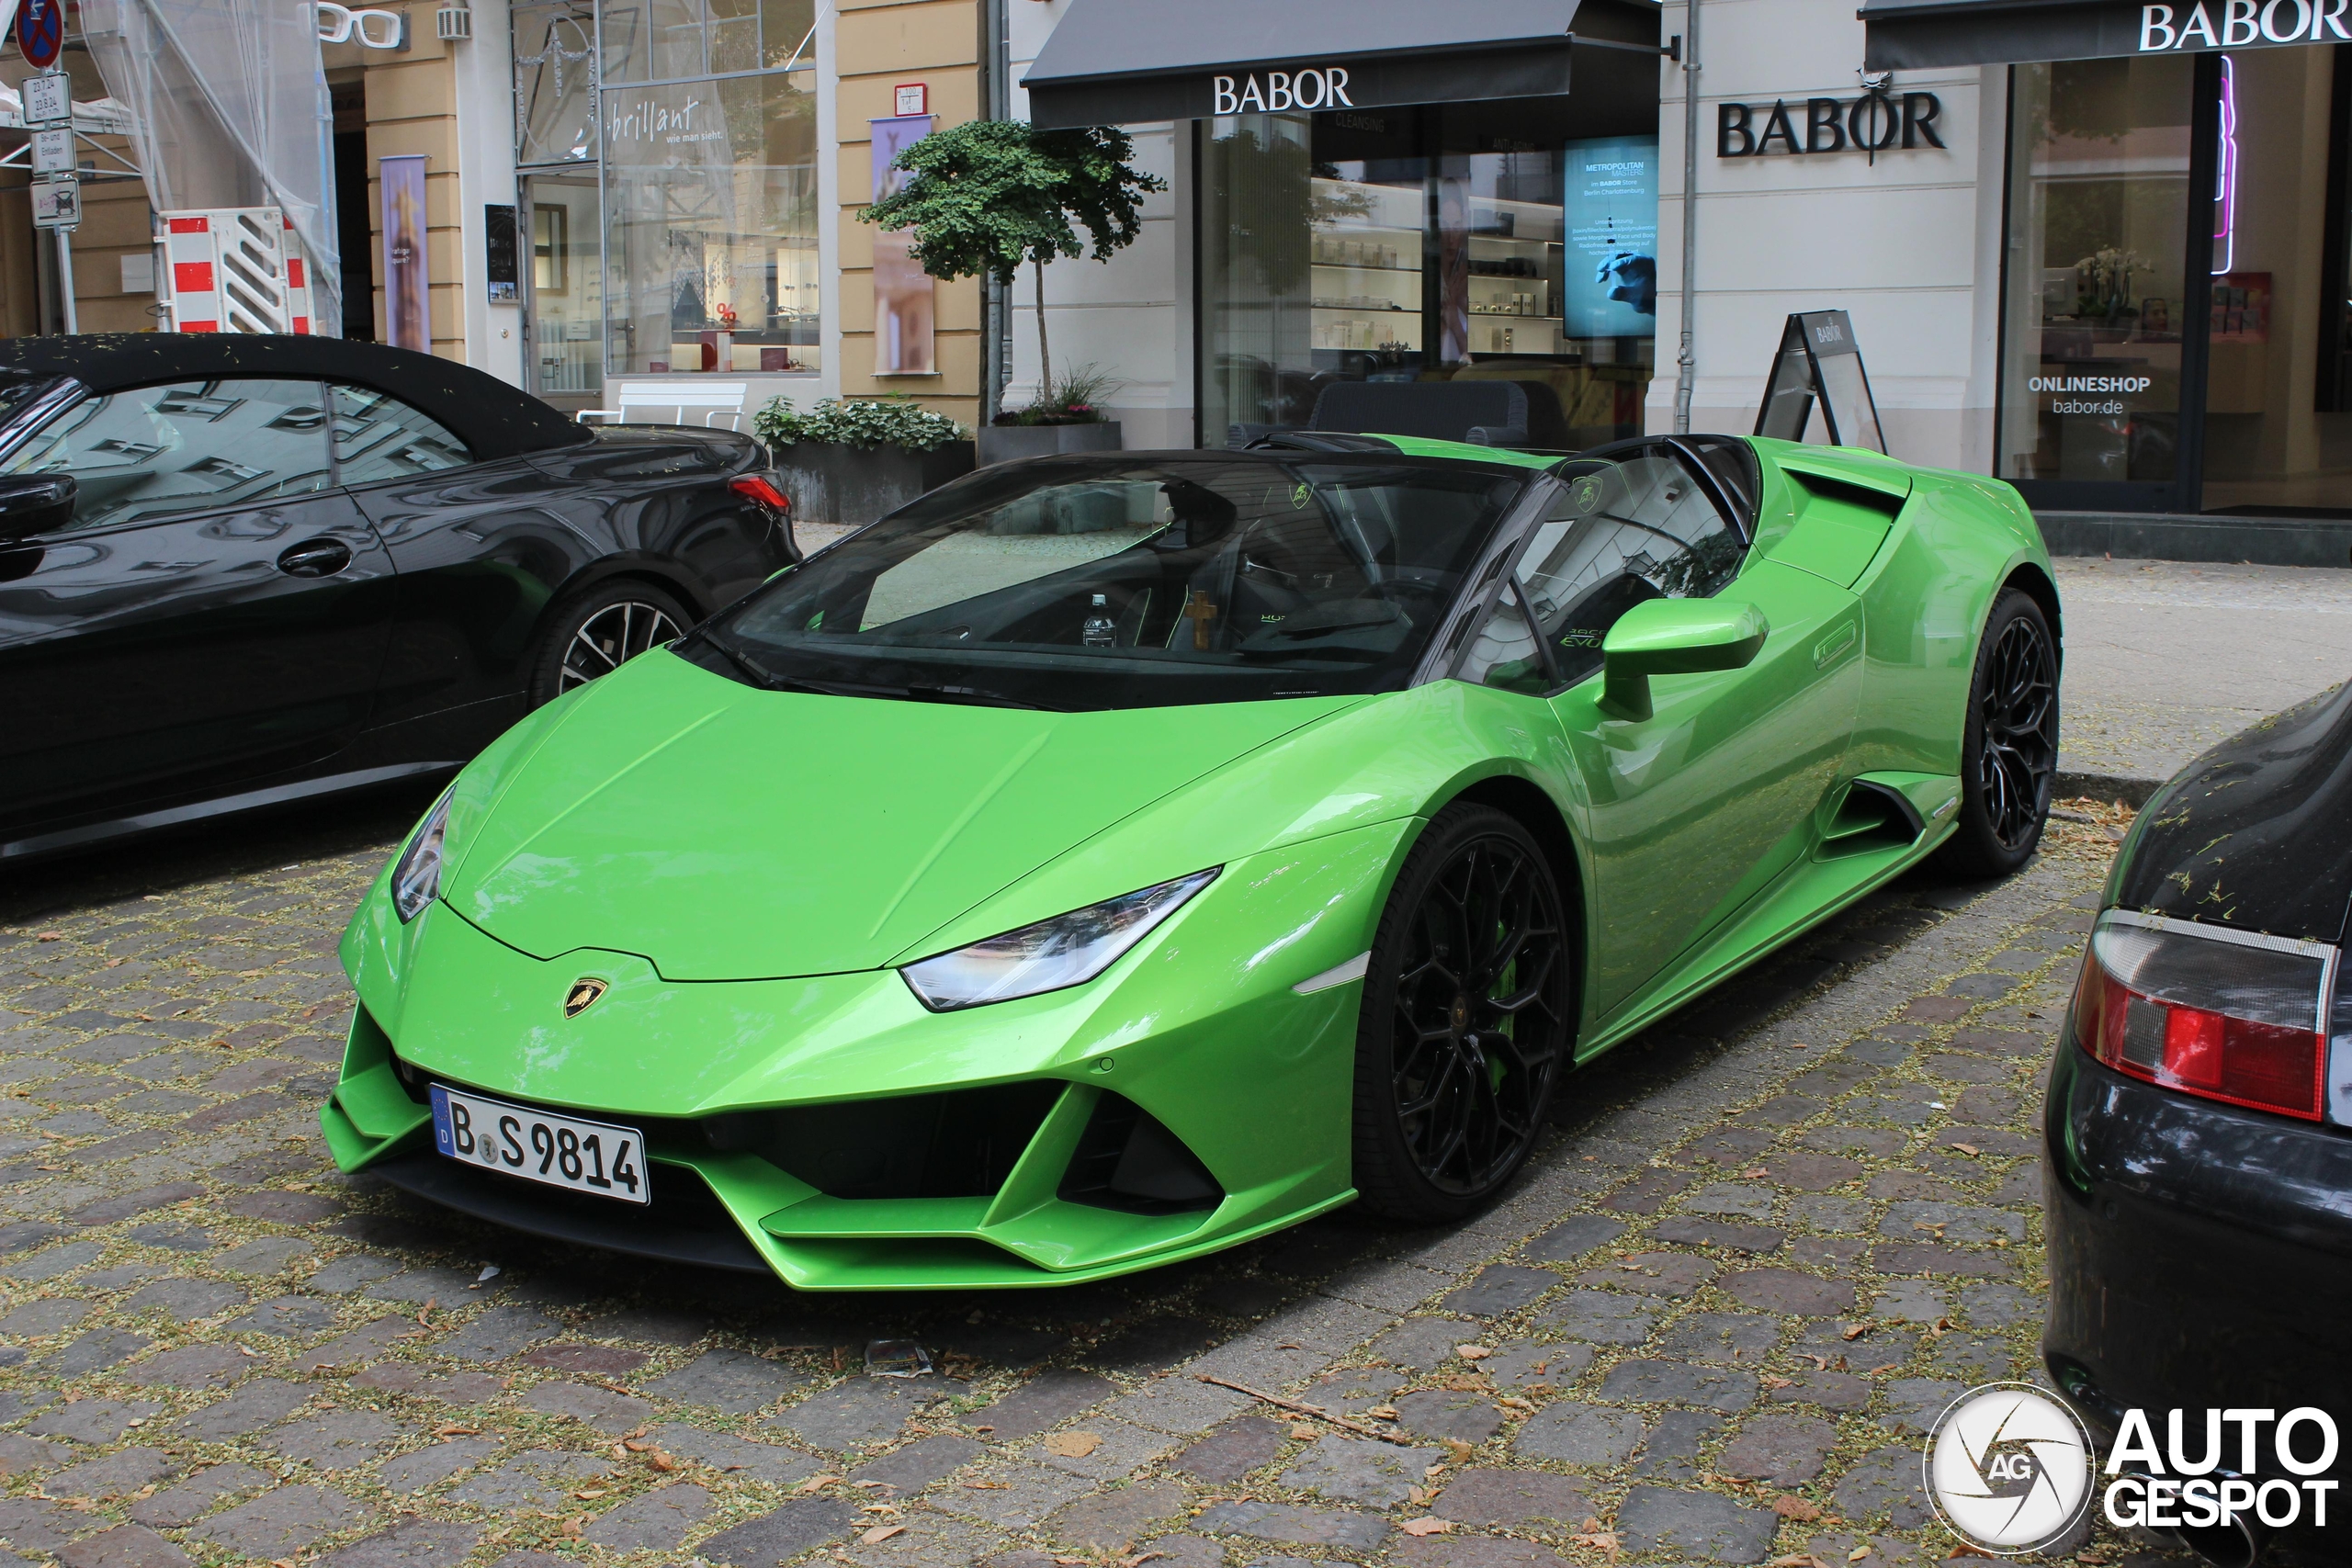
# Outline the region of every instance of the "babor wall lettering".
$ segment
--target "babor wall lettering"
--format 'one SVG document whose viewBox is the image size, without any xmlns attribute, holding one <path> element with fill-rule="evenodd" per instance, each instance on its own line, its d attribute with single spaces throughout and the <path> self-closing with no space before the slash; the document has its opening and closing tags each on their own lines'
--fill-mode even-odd
<svg viewBox="0 0 2352 1568">
<path fill-rule="evenodd" d="M 1767 110 L 1755 104 L 1728 102 L 1718 105 L 1717 156 L 1730 158 L 1773 154 L 1818 155 L 1856 150 L 1872 155 L 1894 149 L 1946 148 L 1936 122 L 1942 107 L 1935 93 L 1921 91 L 1894 95 L 1868 91 L 1850 102 L 1829 96 L 1810 97 L 1804 101 L 1802 130 L 1786 100 L 1775 100 Z"/>
<path fill-rule="evenodd" d="M 2140 6 L 2139 51 L 2199 51 L 2301 42 L 2352 41 L 2346 17 L 2352 0 L 2196 0 L 2188 6 L 2152 4 Z"/>
</svg>

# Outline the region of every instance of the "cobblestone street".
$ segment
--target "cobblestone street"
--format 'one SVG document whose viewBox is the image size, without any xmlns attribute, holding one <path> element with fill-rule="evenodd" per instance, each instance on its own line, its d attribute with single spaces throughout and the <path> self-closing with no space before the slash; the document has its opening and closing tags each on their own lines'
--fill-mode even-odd
<svg viewBox="0 0 2352 1568">
<path fill-rule="evenodd" d="M 128 852 L 21 879 L 0 908 L 0 1536 L 26 1561 L 97 1565 L 717 1563 L 763 1568 L 812 1552 L 867 1567 L 1161 1561 L 1172 1568 L 1340 1561 L 1429 1568 L 1702 1562 L 1896 1568 L 1952 1551 L 1920 1492 L 1919 1428 L 1966 1385 L 2040 1373 L 2039 1090 L 2111 842 L 2096 824 L 2053 824 L 2051 848 L 2024 875 L 1986 888 L 1912 877 L 1567 1083 L 1558 1132 L 1505 1205 L 1457 1232 L 1396 1233 L 1339 1217 L 1195 1265 L 1072 1292 L 795 1298 L 777 1285 L 558 1250 L 420 1207 L 330 1167 L 313 1115 L 334 1074 L 348 996 L 333 951 L 345 917 L 421 801 L 238 829 L 238 847 Z M 866 1343 L 900 1337 L 926 1346 L 941 1371 L 914 1381 L 866 1377 Z M 1327 1410 L 1350 1425 L 1300 1416 L 1230 1384 Z"/>
</svg>

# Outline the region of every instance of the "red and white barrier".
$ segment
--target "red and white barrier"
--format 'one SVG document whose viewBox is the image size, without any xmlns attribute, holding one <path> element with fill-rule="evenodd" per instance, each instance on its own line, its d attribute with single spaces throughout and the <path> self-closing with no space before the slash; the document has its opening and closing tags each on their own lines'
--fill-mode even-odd
<svg viewBox="0 0 2352 1568">
<path fill-rule="evenodd" d="M 307 334 L 312 331 L 311 297 L 307 262 L 290 226 L 278 208 L 256 208 L 165 212 L 157 214 L 162 265 L 158 268 L 159 302 L 165 308 L 164 330 L 181 333 L 215 332 Z"/>
</svg>

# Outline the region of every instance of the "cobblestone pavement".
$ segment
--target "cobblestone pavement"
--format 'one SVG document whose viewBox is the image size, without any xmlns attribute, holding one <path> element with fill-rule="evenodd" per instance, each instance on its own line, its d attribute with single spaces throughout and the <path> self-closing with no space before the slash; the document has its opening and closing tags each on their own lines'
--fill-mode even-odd
<svg viewBox="0 0 2352 1568">
<path fill-rule="evenodd" d="M 2352 677 L 2352 570 L 2061 558 L 2053 560 L 2064 609 L 2062 770 L 2150 782 L 2166 779 L 2203 750 L 2258 720 Z"/>
<path fill-rule="evenodd" d="M 1178 1568 L 1340 1562 L 1421 1568 L 1707 1562 L 1897 1568 L 1951 1551 L 1919 1495 L 1918 1427 L 1965 1385 L 2036 1372 L 2042 1283 L 2035 1135 L 2040 1084 L 2110 841 L 2074 824 L 2026 874 L 1987 888 L 1910 879 L 1567 1083 L 1561 1124 L 1516 1193 L 1459 1230 L 1398 1233 L 1339 1217 L 1193 1265 L 1071 1292 L 830 1298 L 551 1247 L 423 1209 L 327 1163 L 312 1113 L 336 1063 L 347 994 L 332 953 L 344 917 L 418 801 L 362 821 L 241 829 L 235 848 L 126 852 L 17 886 L 0 918 L 0 1534 L 25 1559 L 86 1568 L 243 1562 L 389 1565 L 836 1562 L 869 1568 L 1133 1566 L 1141 1552 Z M 911 1382 L 865 1376 L 866 1344 L 915 1337 L 942 1370 Z M 1203 1374 L 1344 1414 L 1389 1441 L 1289 1414 Z"/>
</svg>

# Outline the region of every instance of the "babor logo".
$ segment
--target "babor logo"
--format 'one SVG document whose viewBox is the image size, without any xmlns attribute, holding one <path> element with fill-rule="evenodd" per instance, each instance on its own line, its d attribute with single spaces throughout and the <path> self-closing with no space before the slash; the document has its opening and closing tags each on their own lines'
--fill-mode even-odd
<svg viewBox="0 0 2352 1568">
<path fill-rule="evenodd" d="M 575 1018 L 595 1003 L 609 989 L 609 983 L 602 978 L 583 976 L 574 981 L 563 1001 L 563 1012 L 567 1019 Z"/>
<path fill-rule="evenodd" d="M 2018 1555 L 2044 1547 L 2064 1535 L 2081 1518 L 2090 1502 L 2093 1459 L 2089 1436 L 2078 1419 L 2058 1401 L 2030 1385 L 2003 1383 L 1973 1390 L 1948 1407 L 1930 1431 L 1925 1458 L 1926 1487 L 1945 1524 L 1970 1544 L 1994 1554 Z"/>
</svg>

